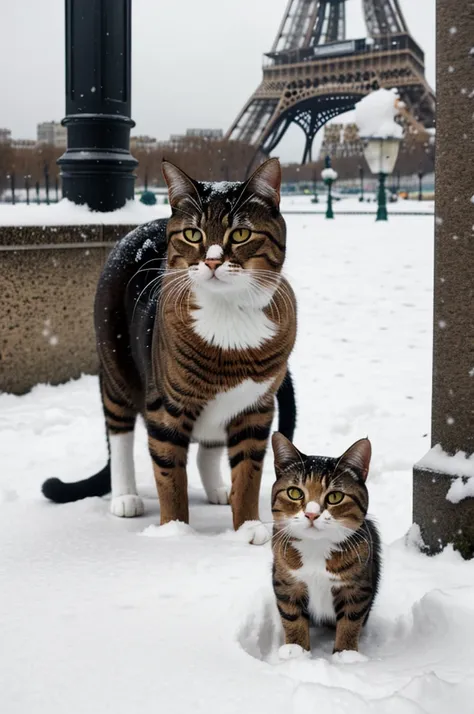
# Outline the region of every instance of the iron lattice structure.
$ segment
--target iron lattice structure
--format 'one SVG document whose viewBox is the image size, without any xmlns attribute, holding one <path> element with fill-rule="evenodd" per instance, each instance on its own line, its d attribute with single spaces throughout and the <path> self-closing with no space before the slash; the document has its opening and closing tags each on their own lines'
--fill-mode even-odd
<svg viewBox="0 0 474 714">
<path fill-rule="evenodd" d="M 361 0 L 369 38 L 354 40 L 346 40 L 345 0 L 289 0 L 284 16 L 271 51 L 265 55 L 262 82 L 247 103 L 226 135 L 226 139 L 242 141 L 255 146 L 256 153 L 269 154 L 274 150 L 292 123 L 299 125 L 305 134 L 305 144 L 302 164 L 312 160 L 312 147 L 315 136 L 321 127 L 334 117 L 352 109 L 360 98 L 377 88 L 397 88 L 413 120 L 426 127 L 433 127 L 435 114 L 435 95 L 425 79 L 424 53 L 411 36 L 402 13 L 398 0 Z"/>
</svg>

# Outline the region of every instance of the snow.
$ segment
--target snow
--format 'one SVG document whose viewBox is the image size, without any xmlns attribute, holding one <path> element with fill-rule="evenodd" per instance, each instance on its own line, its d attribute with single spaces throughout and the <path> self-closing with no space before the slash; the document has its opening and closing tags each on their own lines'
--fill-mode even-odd
<svg viewBox="0 0 474 714">
<path fill-rule="evenodd" d="M 382 590 L 361 641 L 361 657 L 348 653 L 332 657 L 333 633 L 324 629 L 314 632 L 312 658 L 279 659 L 280 628 L 271 589 L 271 554 L 269 546 L 248 546 L 242 534 L 232 532 L 229 506 L 208 505 L 198 478 L 193 447 L 190 459 L 190 526 L 174 523 L 158 528 L 159 512 L 143 424 L 138 425 L 135 451 L 139 490 L 145 500 L 146 516 L 123 521 L 108 514 L 108 498 L 56 506 L 41 499 L 40 485 L 47 476 L 76 480 L 103 467 L 106 451 L 97 379 L 90 375 L 58 387 L 39 385 L 25 396 L 0 395 L 0 541 L 3 549 L 0 564 L 0 707 L 7 714 L 108 714 L 125 714 L 158 710 L 171 714 L 284 714 L 319 711 L 330 714 L 471 714 L 474 691 L 474 562 L 466 562 L 450 548 L 430 559 L 415 548 L 417 529 L 411 527 L 412 466 L 429 447 L 432 321 L 433 223 L 432 217 L 394 217 L 386 224 L 368 216 L 341 216 L 330 224 L 321 216 L 288 216 L 288 272 L 299 299 L 299 336 L 291 362 L 297 388 L 299 416 L 295 442 L 304 451 L 334 456 L 368 433 L 375 453 L 368 483 L 371 500 L 370 511 L 379 523 L 384 544 Z M 269 523 L 272 462 L 266 459 L 260 505 L 264 522 Z"/>
<path fill-rule="evenodd" d="M 336 218 L 343 213 L 373 213 L 374 217 L 377 211 L 376 193 L 365 190 L 365 197 L 372 199 L 360 202 L 358 195 L 346 195 L 335 192 L 333 186 L 333 208 Z M 325 213 L 327 189 L 318 188 L 319 203 L 315 204 L 311 202 L 312 195 L 286 195 L 282 197 L 281 204 L 282 211 L 286 216 L 292 213 Z M 387 205 L 389 216 L 400 214 L 420 213 L 434 214 L 434 201 L 401 200 Z M 334 201 L 335 194 L 341 200 Z"/>
<path fill-rule="evenodd" d="M 337 180 L 338 175 L 336 171 L 330 167 L 329 167 L 322 170 L 321 175 L 321 176 L 324 182 L 329 180 L 333 181 Z"/>
<path fill-rule="evenodd" d="M 79 206 L 65 199 L 51 205 L 18 203 L 14 205 L 0 203 L 0 226 L 44 226 L 75 225 L 136 225 L 160 218 L 164 218 L 170 216 L 170 206 L 159 202 L 152 206 L 143 205 L 138 199 L 129 201 L 124 207 L 113 212 L 101 213 L 92 211 L 86 206 Z M 311 204 L 311 195 L 303 196 L 283 196 L 281 204 L 283 213 L 297 203 L 299 209 L 311 212 L 325 212 L 320 204 Z M 389 205 L 389 213 L 412 211 L 433 213 L 434 209 L 434 202 L 428 201 L 421 202 L 409 200 Z M 335 206 L 335 210 L 360 212 L 369 211 L 376 212 L 375 195 L 372 202 L 359 203 L 358 198 L 348 196 Z M 224 182 L 214 184 L 214 193 L 225 190 L 221 187 L 232 185 Z M 321 190 L 318 197 L 322 198 Z"/>
<path fill-rule="evenodd" d="M 396 138 L 402 138 L 403 130 L 401 126 L 394 121 L 397 111 L 396 104 L 399 93 L 395 90 L 388 90 L 382 88 L 372 92 L 361 99 L 355 106 L 355 121 L 359 130 L 359 135 L 363 138 L 387 138 L 391 137 Z"/>
<path fill-rule="evenodd" d="M 469 497 L 474 497 L 474 455 L 468 456 L 464 451 L 459 451 L 452 455 L 444 452 L 440 444 L 437 444 L 429 450 L 423 458 L 418 461 L 417 466 L 438 473 L 449 475 L 455 477 L 453 480 L 446 496 L 447 500 L 453 503 L 458 503 L 462 500 Z M 451 425 L 455 425 L 455 420 L 451 417 L 447 417 L 447 423 Z"/>
<path fill-rule="evenodd" d="M 474 477 L 459 477 L 454 480 L 446 496 L 447 500 L 453 503 L 458 503 L 466 498 L 474 497 Z"/>
<path fill-rule="evenodd" d="M 44 204 L 0 204 L 0 225 L 6 226 L 11 225 L 19 226 L 82 225 L 135 225 L 159 218 L 168 216 L 170 212 L 169 205 L 157 204 L 153 206 L 146 206 L 137 199 L 128 201 L 124 207 L 115 211 L 107 213 L 94 212 L 84 205 L 77 205 L 66 199 L 62 199 L 58 203 Z"/>
<path fill-rule="evenodd" d="M 444 452 L 440 444 L 438 444 L 431 448 L 424 457 L 419 460 L 417 466 L 423 468 L 454 476 L 474 477 L 474 455 L 468 456 L 464 451 L 459 451 L 453 455 Z M 448 417 L 448 423 L 455 424 L 454 419 L 451 423 Z"/>
</svg>

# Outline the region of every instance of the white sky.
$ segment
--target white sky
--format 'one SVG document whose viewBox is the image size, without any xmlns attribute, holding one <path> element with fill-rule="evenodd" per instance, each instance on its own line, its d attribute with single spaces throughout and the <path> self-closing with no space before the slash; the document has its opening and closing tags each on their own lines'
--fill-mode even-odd
<svg viewBox="0 0 474 714">
<path fill-rule="evenodd" d="M 288 0 L 137 0 L 133 0 L 132 115 L 137 125 L 134 132 L 166 139 L 171 133 L 178 134 L 191 127 L 221 128 L 227 130 L 241 108 L 260 82 L 262 54 L 270 49 Z M 64 0 L 0 0 L 0 127 L 10 128 L 15 138 L 35 138 L 37 122 L 60 118 L 64 117 Z M 435 79 L 435 0 L 400 0 L 410 31 L 425 52 L 427 77 L 433 87 Z M 366 33 L 362 13 L 362 0 L 347 0 L 347 37 L 364 37 Z M 300 160 L 303 146 L 301 130 L 295 126 L 275 152 L 285 160 Z"/>
</svg>

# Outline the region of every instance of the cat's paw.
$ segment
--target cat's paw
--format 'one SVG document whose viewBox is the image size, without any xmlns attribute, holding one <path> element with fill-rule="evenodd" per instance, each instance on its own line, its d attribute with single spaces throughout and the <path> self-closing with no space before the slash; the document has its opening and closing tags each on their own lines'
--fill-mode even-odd
<svg viewBox="0 0 474 714">
<path fill-rule="evenodd" d="M 311 654 L 309 651 L 303 649 L 300 645 L 296 644 L 285 644 L 279 648 L 278 654 L 280 659 L 285 660 L 300 658 L 310 658 Z"/>
<path fill-rule="evenodd" d="M 228 505 L 230 501 L 229 502 L 229 497 L 230 489 L 224 485 L 218 487 L 206 490 L 206 493 L 209 503 L 217 505 Z"/>
<path fill-rule="evenodd" d="M 259 521 L 247 521 L 238 529 L 237 533 L 243 537 L 249 544 L 256 545 L 263 545 L 271 538 L 271 534 L 268 528 L 264 524 Z"/>
<path fill-rule="evenodd" d="M 110 512 L 117 517 L 128 518 L 138 517 L 144 514 L 144 504 L 142 499 L 137 495 L 123 495 L 112 498 L 110 506 Z"/>
</svg>

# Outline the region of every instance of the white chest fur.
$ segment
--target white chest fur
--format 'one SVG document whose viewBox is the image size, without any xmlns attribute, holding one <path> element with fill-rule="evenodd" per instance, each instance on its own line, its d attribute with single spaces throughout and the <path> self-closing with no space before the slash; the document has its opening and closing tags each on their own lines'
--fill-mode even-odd
<svg viewBox="0 0 474 714">
<path fill-rule="evenodd" d="M 210 344 L 226 349 L 236 349 L 257 348 L 275 335 L 277 327 L 265 314 L 259 307 L 239 306 L 231 296 L 223 296 L 196 290 L 196 296 L 198 308 L 193 311 L 193 329 L 200 337 Z"/>
<path fill-rule="evenodd" d="M 273 383 L 273 379 L 258 383 L 248 378 L 236 387 L 220 394 L 207 403 L 195 423 L 192 437 L 198 441 L 226 443 L 226 435 L 225 426 L 236 416 L 257 403 L 260 398 L 265 395 Z"/>
<path fill-rule="evenodd" d="M 335 622 L 335 615 L 332 588 L 337 587 L 339 579 L 326 570 L 326 558 L 330 552 L 330 545 L 328 541 L 304 540 L 293 544 L 302 557 L 302 567 L 292 571 L 293 577 L 306 584 L 309 597 L 309 612 L 314 622 Z"/>
</svg>

